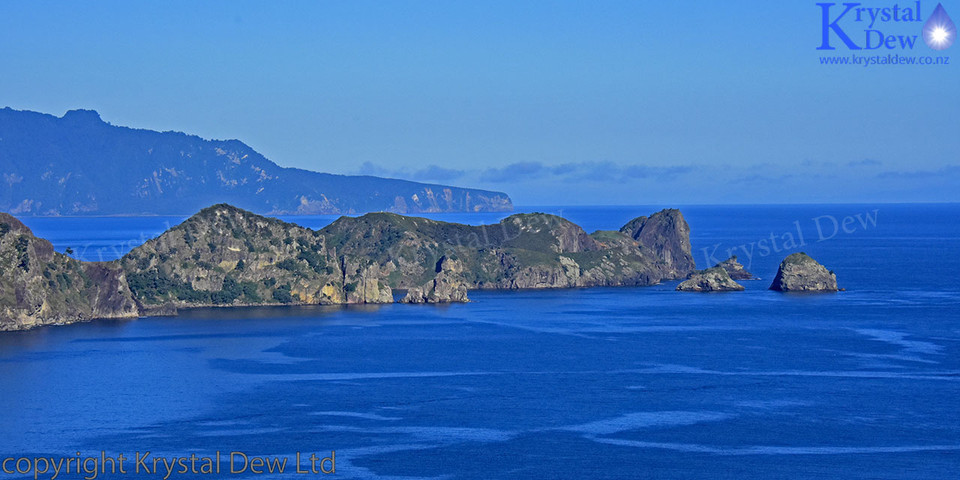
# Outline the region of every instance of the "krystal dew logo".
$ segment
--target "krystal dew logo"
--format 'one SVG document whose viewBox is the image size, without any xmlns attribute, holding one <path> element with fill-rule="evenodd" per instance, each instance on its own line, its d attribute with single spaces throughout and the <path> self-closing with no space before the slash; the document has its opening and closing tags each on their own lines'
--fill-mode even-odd
<svg viewBox="0 0 960 480">
<path fill-rule="evenodd" d="M 956 27 L 942 5 L 938 4 L 929 16 L 923 20 L 921 1 L 916 1 L 914 5 L 904 7 L 898 4 L 879 6 L 866 6 L 862 3 L 817 3 L 821 10 L 822 26 L 822 34 L 821 43 L 817 50 L 835 50 L 841 45 L 850 50 L 892 50 L 909 51 L 914 50 L 921 35 L 925 44 L 931 49 L 939 51 L 949 48 L 956 39 Z"/>
<path fill-rule="evenodd" d="M 934 11 L 926 22 L 923 27 L 923 37 L 926 44 L 931 48 L 935 50 L 944 50 L 950 47 L 954 42 L 956 38 L 956 26 L 943 8 L 942 4 L 938 4 Z"/>
</svg>

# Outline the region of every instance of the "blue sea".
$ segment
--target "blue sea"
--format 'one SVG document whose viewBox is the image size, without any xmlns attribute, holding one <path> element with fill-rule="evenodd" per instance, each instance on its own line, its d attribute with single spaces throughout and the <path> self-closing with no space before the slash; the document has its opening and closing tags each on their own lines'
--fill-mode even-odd
<svg viewBox="0 0 960 480">
<path fill-rule="evenodd" d="M 473 303 L 443 306 L 402 305 L 191 310 L 174 318 L 104 321 L 0 334 L 0 458 L 127 456 L 127 474 L 98 472 L 97 478 L 163 478 L 166 471 L 132 474 L 135 452 L 155 457 L 223 456 L 221 475 L 173 474 L 168 478 L 576 479 L 769 479 L 774 478 L 957 479 L 960 472 L 960 205 L 879 205 L 695 206 L 681 207 L 691 227 L 694 256 L 701 269 L 734 253 L 760 280 L 745 281 L 746 292 L 703 294 L 674 292 L 676 281 L 650 287 L 490 292 L 470 292 Z M 87 260 L 112 259 L 184 219 L 180 217 L 24 218 L 35 233 Z M 836 272 L 843 293 L 790 296 L 766 290 L 781 259 L 802 250 Z M 631 218 L 656 212 L 658 206 L 610 207 L 535 207 L 519 209 L 561 214 L 589 230 L 616 229 Z M 232 474 L 228 469 L 230 452 L 289 460 L 284 473 L 257 475 L 237 455 Z M 335 458 L 335 475 L 295 472 L 296 453 L 307 471 L 309 454 Z M 445 214 L 430 217 L 473 224 L 499 221 L 505 214 Z M 285 217 L 314 229 L 336 217 Z M 0 477 L 35 478 L 32 473 Z"/>
</svg>

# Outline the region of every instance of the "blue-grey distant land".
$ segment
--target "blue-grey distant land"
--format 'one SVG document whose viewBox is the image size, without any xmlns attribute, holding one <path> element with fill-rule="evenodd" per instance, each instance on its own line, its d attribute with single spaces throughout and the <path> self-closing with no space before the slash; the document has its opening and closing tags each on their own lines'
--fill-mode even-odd
<svg viewBox="0 0 960 480">
<path fill-rule="evenodd" d="M 383 211 L 402 213 L 510 211 L 514 206 L 506 193 L 368 176 L 344 176 L 279 166 L 239 140 L 208 140 L 178 132 L 160 132 L 115 126 L 103 121 L 95 110 L 71 110 L 61 117 L 29 111 L 21 111 L 5 108 L 0 115 L 0 210 L 20 215 L 94 215 L 189 214 L 209 205 L 224 202 L 261 214 L 332 214 Z"/>
</svg>

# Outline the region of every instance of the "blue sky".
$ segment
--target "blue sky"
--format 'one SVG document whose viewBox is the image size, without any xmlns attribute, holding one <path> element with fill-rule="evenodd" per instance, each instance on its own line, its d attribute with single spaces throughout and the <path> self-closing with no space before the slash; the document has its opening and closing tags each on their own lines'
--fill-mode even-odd
<svg viewBox="0 0 960 480">
<path fill-rule="evenodd" d="M 193 133 L 208 138 L 238 138 L 281 165 L 346 174 L 365 173 L 507 191 L 518 204 L 644 204 L 929 201 L 960 201 L 960 45 L 936 53 L 922 44 L 908 54 L 952 56 L 950 66 L 821 66 L 820 55 L 849 53 L 816 51 L 821 39 L 821 9 L 812 1 L 666 2 L 450 2 L 446 1 L 346 2 L 0 2 L 0 105 L 61 115 L 70 108 L 94 108 L 111 124 Z M 920 33 L 920 25 L 878 24 L 890 34 Z M 960 0 L 946 0 L 943 8 L 960 20 Z M 921 14 L 928 15 L 938 3 L 923 0 Z M 896 2 L 863 2 L 866 7 L 887 7 Z"/>
</svg>

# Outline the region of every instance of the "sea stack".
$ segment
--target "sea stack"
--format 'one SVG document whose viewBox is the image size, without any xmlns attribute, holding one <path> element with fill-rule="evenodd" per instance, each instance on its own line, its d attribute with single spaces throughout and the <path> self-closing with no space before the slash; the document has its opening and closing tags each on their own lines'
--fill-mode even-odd
<svg viewBox="0 0 960 480">
<path fill-rule="evenodd" d="M 694 272 L 689 278 L 678 285 L 676 289 L 678 291 L 709 292 L 730 291 L 743 291 L 744 287 L 733 280 L 726 270 L 718 264 L 718 265 L 705 270 Z"/>
<path fill-rule="evenodd" d="M 755 278 L 749 271 L 745 270 L 744 266 L 738 262 L 737 256 L 734 255 L 724 261 L 719 263 L 717 266 L 723 268 L 733 280 L 749 280 Z"/>
<path fill-rule="evenodd" d="M 800 252 L 789 255 L 781 263 L 777 273 L 770 288 L 772 290 L 787 292 L 834 292 L 838 291 L 836 275 L 815 260 L 804 253 Z"/>
</svg>

